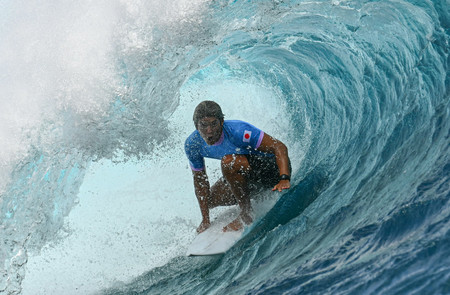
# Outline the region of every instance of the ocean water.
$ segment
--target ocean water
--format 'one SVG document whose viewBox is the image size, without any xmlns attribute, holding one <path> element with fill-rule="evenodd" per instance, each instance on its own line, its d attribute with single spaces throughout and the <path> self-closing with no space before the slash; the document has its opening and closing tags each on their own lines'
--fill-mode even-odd
<svg viewBox="0 0 450 295">
<path fill-rule="evenodd" d="M 0 1 L 0 138 L 2 145 L 0 152 L 0 294 L 450 294 L 450 143 L 449 44 L 450 4 L 448 0 L 320 0 L 316 1 L 260 0 L 184 0 L 40 1 Z M 182 142 L 193 130 L 192 111 L 205 98 L 219 101 L 227 118 L 246 120 L 287 144 L 293 167 L 292 188 L 282 193 L 267 192 L 255 209 L 258 220 L 246 230 L 244 238 L 224 255 L 209 257 L 185 257 L 185 252 L 201 219 Z M 217 160 L 207 162 L 209 177 L 214 180 L 220 176 Z"/>
</svg>

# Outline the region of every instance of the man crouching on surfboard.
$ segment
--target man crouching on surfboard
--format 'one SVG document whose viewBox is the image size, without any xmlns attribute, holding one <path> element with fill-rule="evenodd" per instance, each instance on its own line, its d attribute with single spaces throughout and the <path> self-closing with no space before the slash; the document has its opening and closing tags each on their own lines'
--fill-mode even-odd
<svg viewBox="0 0 450 295">
<path fill-rule="evenodd" d="M 196 129 L 185 141 L 185 149 L 193 174 L 195 193 L 198 200 L 203 220 L 197 229 L 198 234 L 204 231 L 210 226 L 209 209 L 219 206 L 229 206 L 238 204 L 241 210 L 240 215 L 233 221 L 223 228 L 223 231 L 236 231 L 241 229 L 244 225 L 252 223 L 251 211 L 250 192 L 271 187 L 273 191 L 281 191 L 290 188 L 290 177 L 291 171 L 287 148 L 281 141 L 277 140 L 250 124 L 242 121 L 234 120 L 224 120 L 224 116 L 219 105 L 212 101 L 203 101 L 195 109 L 193 118 Z M 211 187 L 209 183 L 204 161 L 204 157 L 221 159 L 221 168 L 223 176 Z"/>
</svg>

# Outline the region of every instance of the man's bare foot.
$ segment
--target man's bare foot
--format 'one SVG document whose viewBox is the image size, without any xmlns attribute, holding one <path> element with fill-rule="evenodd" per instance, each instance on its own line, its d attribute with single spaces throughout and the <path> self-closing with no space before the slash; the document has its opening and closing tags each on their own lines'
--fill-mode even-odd
<svg viewBox="0 0 450 295">
<path fill-rule="evenodd" d="M 243 225 L 241 221 L 240 217 L 237 218 L 226 226 L 224 227 L 222 231 L 225 232 L 233 231 L 237 231 L 243 228 Z"/>
<path fill-rule="evenodd" d="M 202 221 L 202 223 L 198 226 L 197 231 L 198 235 L 199 234 L 203 232 L 210 227 L 210 222 L 208 221 Z"/>
<path fill-rule="evenodd" d="M 223 232 L 236 231 L 238 231 L 242 229 L 244 225 L 243 226 L 243 222 L 248 225 L 249 224 L 253 221 L 250 215 L 244 215 L 242 214 L 239 216 L 234 220 L 226 226 L 223 228 Z"/>
</svg>

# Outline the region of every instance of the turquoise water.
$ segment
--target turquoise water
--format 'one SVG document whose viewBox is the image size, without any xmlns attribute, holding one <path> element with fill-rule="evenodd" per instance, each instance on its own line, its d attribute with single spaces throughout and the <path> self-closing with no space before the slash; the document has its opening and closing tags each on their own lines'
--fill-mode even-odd
<svg viewBox="0 0 450 295">
<path fill-rule="evenodd" d="M 176 1 L 171 4 L 155 1 L 147 3 L 119 1 L 93 3 L 43 2 L 30 7 L 20 2 L 3 7 L 10 17 L 1 23 L 2 83 L 2 140 L 7 143 L 1 157 L 1 256 L 4 260 L 0 288 L 4 293 L 57 294 L 58 287 L 70 293 L 135 294 L 441 294 L 450 293 L 449 250 L 450 229 L 449 184 L 449 19 L 448 2 L 440 1 Z M 293 188 L 275 198 L 275 206 L 256 223 L 239 243 L 223 256 L 191 258 L 182 255 L 200 219 L 181 142 L 192 131 L 191 114 L 197 102 L 211 98 L 221 103 L 227 118 L 247 120 L 288 145 L 293 166 Z M 45 291 L 38 284 L 40 270 L 59 264 L 56 258 L 44 259 L 51 252 L 64 253 L 76 266 L 74 275 L 79 281 L 71 284 L 55 275 Z M 81 245 L 63 246 L 90 225 L 96 215 L 99 219 L 86 239 L 109 242 L 95 248 L 95 260 L 86 252 L 71 256 Z M 106 262 L 108 248 L 113 249 L 120 244 L 128 248 L 120 257 L 122 265 L 112 269 Z M 75 259 L 96 261 L 81 268 Z M 155 252 L 170 248 L 157 263 Z M 159 234 L 145 234 L 158 223 Z M 87 288 L 95 276 L 97 288 Z M 117 228 L 117 233 L 107 233 L 109 227 Z"/>
</svg>

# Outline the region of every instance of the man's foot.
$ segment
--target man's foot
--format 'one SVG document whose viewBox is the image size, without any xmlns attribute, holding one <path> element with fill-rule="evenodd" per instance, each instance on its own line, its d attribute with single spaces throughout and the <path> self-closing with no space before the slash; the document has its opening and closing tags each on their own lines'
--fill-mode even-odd
<svg viewBox="0 0 450 295">
<path fill-rule="evenodd" d="M 250 215 L 242 215 L 242 214 L 239 216 L 234 220 L 226 226 L 223 228 L 223 232 L 236 231 L 237 231 L 241 230 L 244 226 L 243 222 L 248 225 L 249 224 L 253 221 Z"/>
<path fill-rule="evenodd" d="M 223 232 L 237 231 L 243 228 L 243 225 L 241 221 L 240 216 L 223 228 Z"/>
<path fill-rule="evenodd" d="M 206 221 L 202 221 L 202 223 L 198 226 L 197 231 L 198 235 L 199 234 L 203 232 L 210 227 L 210 222 L 208 221 L 204 222 Z"/>
</svg>

